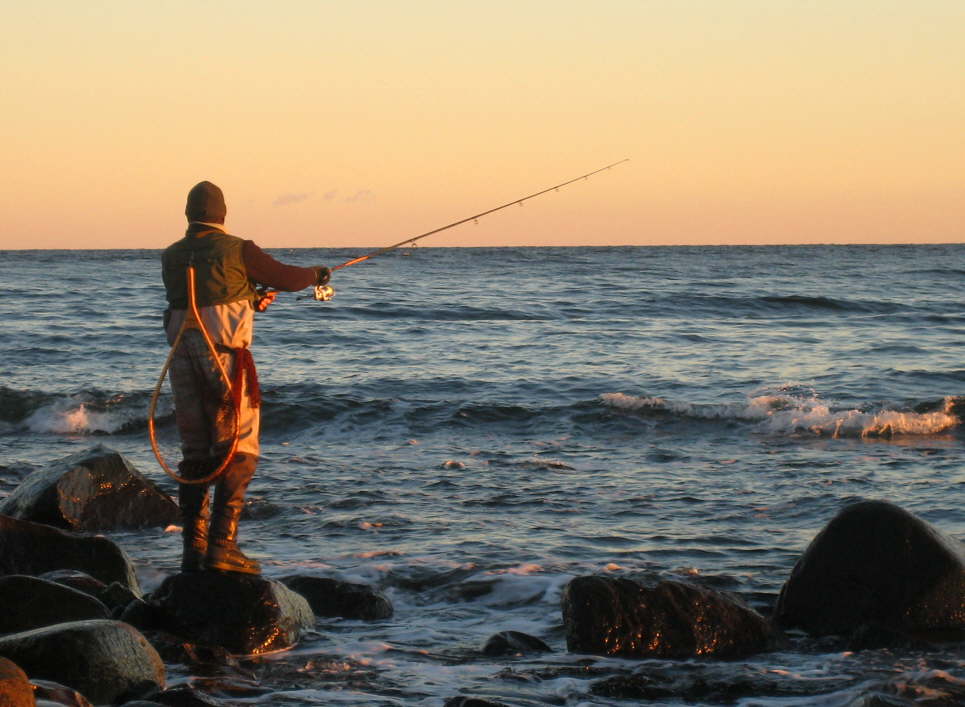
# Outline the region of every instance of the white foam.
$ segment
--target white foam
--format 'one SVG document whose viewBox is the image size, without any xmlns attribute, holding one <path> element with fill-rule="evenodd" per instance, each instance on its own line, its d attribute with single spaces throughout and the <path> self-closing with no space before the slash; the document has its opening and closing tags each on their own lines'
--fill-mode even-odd
<svg viewBox="0 0 965 707">
<path fill-rule="evenodd" d="M 940 433 L 959 424 L 959 418 L 951 412 L 953 398 L 946 398 L 944 410 L 923 413 L 885 409 L 874 412 L 867 412 L 855 409 L 837 411 L 829 402 L 822 400 L 812 391 L 801 391 L 800 387 L 788 384 L 775 393 L 751 395 L 744 404 L 710 405 L 698 405 L 683 401 L 670 401 L 657 397 L 637 397 L 619 393 L 607 393 L 600 396 L 605 404 L 616 409 L 632 411 L 659 410 L 675 415 L 707 420 L 728 419 L 755 422 L 760 430 L 773 435 L 810 434 L 835 438 L 846 437 L 888 437 L 900 435 L 928 435 Z"/>
<path fill-rule="evenodd" d="M 37 409 L 24 421 L 29 431 L 51 434 L 86 434 L 99 432 L 111 434 L 117 431 L 130 420 L 128 414 L 109 412 L 96 412 L 89 409 L 86 404 L 67 397 Z"/>
</svg>

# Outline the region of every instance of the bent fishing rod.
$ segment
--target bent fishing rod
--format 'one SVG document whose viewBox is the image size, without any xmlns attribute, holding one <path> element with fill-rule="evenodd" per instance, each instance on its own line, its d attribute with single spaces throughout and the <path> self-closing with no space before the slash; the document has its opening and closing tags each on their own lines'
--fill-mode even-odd
<svg viewBox="0 0 965 707">
<path fill-rule="evenodd" d="M 421 239 L 464 224 L 471 221 L 475 222 L 479 219 L 496 212 L 516 205 L 521 206 L 526 201 L 566 186 L 612 168 L 618 165 L 630 161 L 626 158 L 558 184 L 473 215 L 379 249 L 372 252 L 349 260 L 331 268 L 332 272 L 355 265 L 408 244 L 414 244 Z M 335 293 L 334 288 L 328 285 L 315 286 L 313 298 L 319 301 L 328 301 L 332 299 Z"/>
</svg>

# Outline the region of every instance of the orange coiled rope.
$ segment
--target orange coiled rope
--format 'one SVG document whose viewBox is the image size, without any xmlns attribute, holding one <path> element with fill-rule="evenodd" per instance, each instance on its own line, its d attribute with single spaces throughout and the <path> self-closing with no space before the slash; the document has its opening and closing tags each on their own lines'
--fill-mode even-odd
<svg viewBox="0 0 965 707">
<path fill-rule="evenodd" d="M 225 470 L 232 460 L 238 447 L 240 436 L 240 396 L 232 394 L 233 385 L 216 347 L 203 323 L 197 307 L 195 287 L 195 271 L 193 265 L 188 265 L 187 272 L 188 306 L 184 319 L 177 333 L 152 394 L 148 414 L 148 426 L 151 445 L 155 456 L 163 470 L 178 483 L 187 484 L 207 484 L 214 480 Z M 198 479 L 190 479 L 179 476 L 165 461 L 157 443 L 154 418 L 160 391 L 176 351 L 186 330 L 194 327 L 200 331 L 226 385 L 232 405 L 233 413 L 233 426 L 232 443 L 228 452 L 219 466 L 208 475 Z"/>
</svg>

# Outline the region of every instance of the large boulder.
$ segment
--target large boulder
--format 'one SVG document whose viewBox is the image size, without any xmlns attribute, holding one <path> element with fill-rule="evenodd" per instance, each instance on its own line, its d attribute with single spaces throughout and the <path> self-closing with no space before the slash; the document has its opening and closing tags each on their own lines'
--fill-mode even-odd
<svg viewBox="0 0 965 707">
<path fill-rule="evenodd" d="M 67 623 L 0 637 L 0 655 L 14 661 L 32 678 L 54 681 L 75 689 L 95 704 L 113 704 L 163 687 L 165 683 L 165 668 L 157 652 L 137 630 L 125 623 L 108 620 L 93 620 Z"/>
<path fill-rule="evenodd" d="M 709 589 L 674 580 L 651 582 L 608 576 L 585 576 L 572 579 L 564 589 L 561 601 L 568 648 L 571 652 L 641 658 L 680 659 L 699 656 L 740 657 L 766 649 L 771 642 L 772 630 L 767 620 L 735 598 Z"/>
<path fill-rule="evenodd" d="M 289 648 L 298 641 L 301 631 L 314 626 L 315 617 L 306 599 L 278 582 L 251 575 L 211 572 L 180 573 L 168 577 L 148 599 L 160 627 L 193 643 L 222 647 L 235 655 L 261 654 Z"/>
<path fill-rule="evenodd" d="M 775 620 L 784 627 L 799 627 L 815 635 L 847 634 L 869 624 L 904 633 L 930 633 L 937 637 L 950 632 L 952 638 L 965 632 L 965 550 L 961 543 L 943 535 L 924 521 L 895 505 L 881 501 L 863 501 L 846 507 L 815 537 L 796 564 L 782 590 L 775 609 Z"/>
<path fill-rule="evenodd" d="M 34 692 L 26 674 L 18 665 L 6 658 L 0 657 L 0 705 L 7 707 L 33 707 L 35 703 Z"/>
<path fill-rule="evenodd" d="M 96 598 L 65 585 L 26 575 L 10 575 L 0 577 L 0 604 L 4 609 L 0 614 L 0 633 L 16 633 L 59 623 L 90 619 L 106 619 L 110 615 L 107 606 Z"/>
<path fill-rule="evenodd" d="M 282 583 L 307 599 L 311 608 L 316 616 L 331 617 L 340 617 L 348 619 L 375 620 L 392 617 L 394 610 L 392 604 L 385 595 L 366 585 L 347 582 L 330 578 L 302 575 L 295 575 L 281 578 Z"/>
<path fill-rule="evenodd" d="M 0 514 L 78 531 L 102 531 L 122 528 L 163 527 L 179 520 L 178 505 L 154 484 L 143 476 L 119 453 L 99 445 L 53 463 L 50 467 L 32 472 L 0 505 Z"/>
<path fill-rule="evenodd" d="M 132 562 L 116 544 L 103 537 L 80 535 L 63 531 L 50 526 L 0 515 L 0 574 L 18 574 L 39 575 L 50 571 L 67 569 L 80 570 L 107 584 L 116 581 L 129 588 L 136 594 L 141 593 Z"/>
</svg>

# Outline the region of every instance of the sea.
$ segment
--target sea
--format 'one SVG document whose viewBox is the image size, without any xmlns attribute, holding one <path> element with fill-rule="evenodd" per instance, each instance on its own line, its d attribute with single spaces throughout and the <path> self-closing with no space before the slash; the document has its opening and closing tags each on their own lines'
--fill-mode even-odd
<svg viewBox="0 0 965 707">
<path fill-rule="evenodd" d="M 963 643 L 861 651 L 793 631 L 779 648 L 740 660 L 632 660 L 568 653 L 560 610 L 561 591 L 573 577 L 592 574 L 678 578 L 730 592 L 767 616 L 794 564 L 813 537 L 845 506 L 863 499 L 886 499 L 917 515 L 948 536 L 965 541 L 965 431 L 955 411 L 965 392 L 965 244 L 699 247 L 401 248 L 335 272 L 331 302 L 285 292 L 256 322 L 254 352 L 263 391 L 262 458 L 250 490 L 239 542 L 270 578 L 308 574 L 367 584 L 391 599 L 394 616 L 373 622 L 322 617 L 293 649 L 203 676 L 169 663 L 168 686 L 190 685 L 225 704 L 438 706 L 460 696 L 506 705 L 627 705 L 641 702 L 600 694 L 600 681 L 641 672 L 672 688 L 647 704 L 798 706 L 953 704 L 965 688 Z M 165 304 L 157 250 L 0 251 L 0 496 L 7 496 L 32 470 L 99 444 L 117 451 L 168 494 L 176 490 L 151 453 L 147 429 L 147 406 L 168 351 L 161 324 Z M 145 592 L 179 569 L 180 539 L 176 526 L 108 534 L 132 559 Z M 481 650 L 491 635 L 519 631 L 545 642 L 552 651 L 490 658 Z M 367 251 L 356 249 L 273 249 L 273 256 L 290 264 L 335 266 Z M 157 418 L 163 452 L 178 461 L 170 391 L 164 383 Z"/>
</svg>

